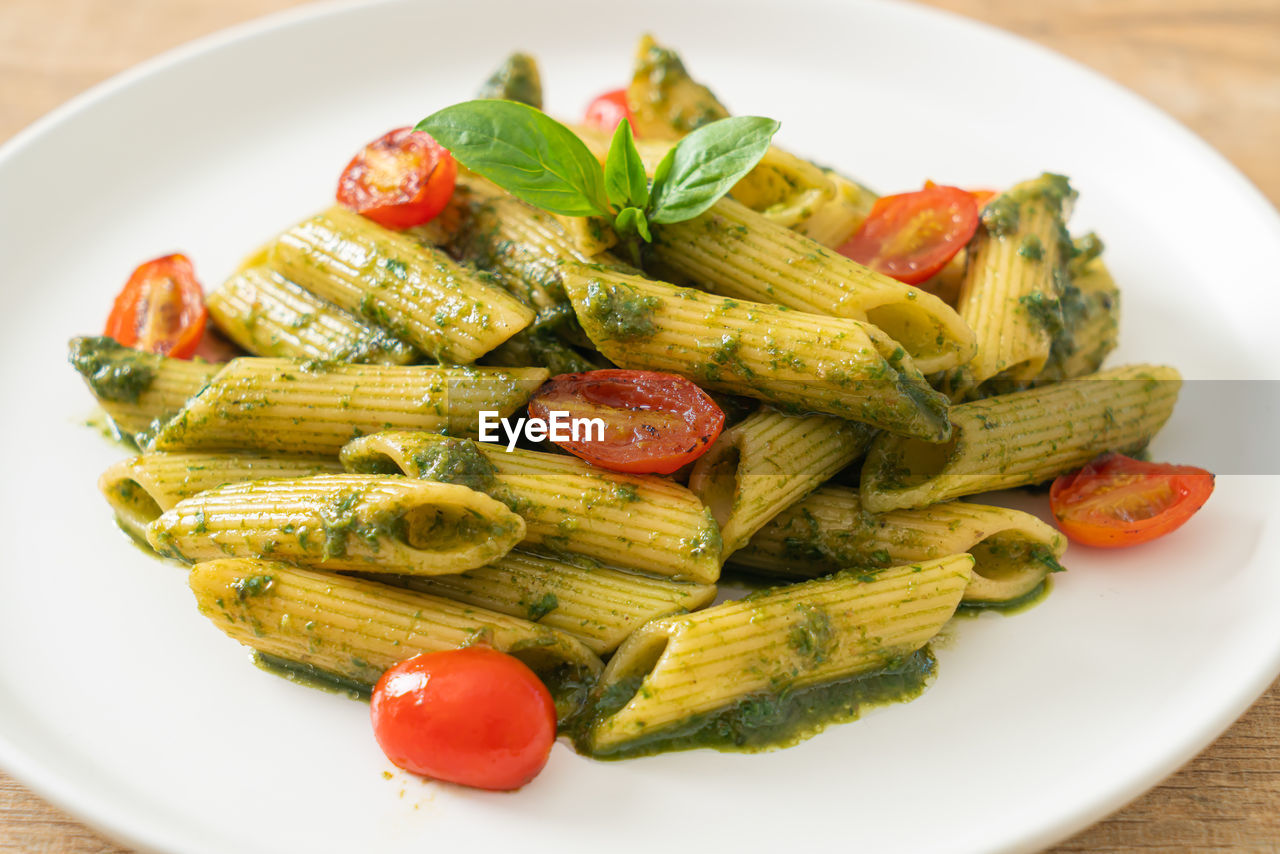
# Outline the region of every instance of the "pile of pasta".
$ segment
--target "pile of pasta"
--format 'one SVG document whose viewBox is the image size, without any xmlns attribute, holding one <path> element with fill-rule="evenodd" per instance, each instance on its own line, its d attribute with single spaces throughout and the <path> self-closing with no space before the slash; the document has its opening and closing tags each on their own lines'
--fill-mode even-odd
<svg viewBox="0 0 1280 854">
<path fill-rule="evenodd" d="M 741 704 L 886 671 L 921 652 L 963 605 L 1002 605 L 1037 594 L 1067 547 L 1057 530 L 1025 512 L 958 499 L 984 492 L 1040 483 L 1106 452 L 1142 449 L 1170 416 L 1180 384 L 1176 370 L 1148 364 L 1101 369 L 1117 338 L 1118 293 L 1092 237 L 1073 242 L 1065 228 L 1074 194 L 1064 177 L 1036 176 L 993 199 L 968 250 L 919 288 L 885 277 L 834 252 L 864 220 L 876 196 L 859 183 L 775 147 L 729 195 L 695 220 L 656 227 L 641 272 L 613 256 L 608 226 L 544 214 L 463 169 L 450 207 L 431 224 L 397 233 L 337 206 L 297 223 L 252 256 L 207 301 L 215 325 L 249 355 L 220 364 L 164 358 L 93 337 L 73 340 L 71 358 L 120 432 L 143 452 L 106 470 L 99 485 L 122 525 L 164 556 L 186 563 L 199 610 L 230 637 L 273 659 L 368 687 L 390 666 L 415 654 L 482 642 L 521 658 L 553 687 L 562 721 L 589 710 L 578 745 L 595 756 L 620 755 L 665 735 L 676 737 Z M 550 375 L 613 366 L 669 372 L 691 379 L 723 401 L 732 423 L 696 465 L 671 477 L 612 473 L 548 447 L 507 449 L 474 440 L 481 409 L 513 415 Z M 665 62 L 665 74 L 637 73 L 648 109 L 636 119 L 649 169 L 695 118 L 724 113 L 667 49 L 645 42 L 640 67 Z M 771 576 L 777 586 L 713 605 L 724 569 Z M 487 91 L 518 78 L 529 101 L 531 60 L 517 56 Z"/>
</svg>

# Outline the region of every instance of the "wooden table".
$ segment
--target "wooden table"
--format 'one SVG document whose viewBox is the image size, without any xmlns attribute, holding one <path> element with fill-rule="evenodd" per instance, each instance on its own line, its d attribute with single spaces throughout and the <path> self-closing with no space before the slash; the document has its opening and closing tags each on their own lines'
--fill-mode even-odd
<svg viewBox="0 0 1280 854">
<path fill-rule="evenodd" d="M 1280 203 L 1280 0 L 928 0 L 933 4 L 1019 33 L 1084 62 L 1142 94 L 1191 127 L 1235 163 L 1273 202 Z M 299 0 L 0 0 L 0 141 L 71 96 L 114 73 L 173 46 L 231 24 L 297 4 Z M 1157 789 L 1053 850 L 1062 852 L 1185 851 L 1280 851 L 1280 682 L 1216 743 Z M 99 854 L 125 851 L 0 774 L 0 852 Z"/>
</svg>

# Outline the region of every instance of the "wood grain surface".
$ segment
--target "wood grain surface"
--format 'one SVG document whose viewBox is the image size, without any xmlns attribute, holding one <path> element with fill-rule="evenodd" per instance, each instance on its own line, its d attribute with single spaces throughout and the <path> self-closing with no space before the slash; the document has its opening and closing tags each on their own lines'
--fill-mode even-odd
<svg viewBox="0 0 1280 854">
<path fill-rule="evenodd" d="M 1275 203 L 1280 204 L 1280 0 L 928 0 L 932 4 L 1018 33 L 1079 60 L 1146 97 L 1192 128 L 1237 165 Z M 144 59 L 209 32 L 294 5 L 298 0 L 0 0 L 0 142 L 79 91 Z M 1280 852 L 1280 686 L 1279 682 L 1217 742 L 1163 784 L 1109 818 L 1053 849 L 1057 852 Z M 0 773 L 0 851 L 28 854 L 120 854 L 125 851 Z"/>
</svg>

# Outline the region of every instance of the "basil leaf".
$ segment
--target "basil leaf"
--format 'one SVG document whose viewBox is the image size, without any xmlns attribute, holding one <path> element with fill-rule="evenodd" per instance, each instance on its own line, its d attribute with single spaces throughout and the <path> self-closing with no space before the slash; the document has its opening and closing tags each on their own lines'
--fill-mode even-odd
<svg viewBox="0 0 1280 854">
<path fill-rule="evenodd" d="M 652 243 L 652 236 L 646 214 L 642 210 L 638 210 L 636 226 L 638 231 L 645 242 Z"/>
<path fill-rule="evenodd" d="M 415 129 L 426 132 L 452 153 L 459 163 L 490 180 L 514 196 L 552 213 L 569 216 L 612 215 L 604 190 L 601 166 L 584 143 L 568 128 L 528 105 L 502 100 L 474 100 L 445 108 L 420 121 Z"/>
<path fill-rule="evenodd" d="M 768 149 L 772 137 L 779 127 L 779 122 L 768 118 L 745 116 L 718 120 L 695 130 L 679 141 L 656 171 L 649 207 L 649 221 L 656 223 L 668 223 L 688 220 L 704 212 L 758 163 Z"/>
<path fill-rule="evenodd" d="M 648 180 L 643 163 L 635 145 L 629 120 L 623 119 L 618 125 L 611 142 L 604 168 L 605 186 L 609 201 L 618 208 L 635 207 L 643 208 L 649 200 Z"/>
<path fill-rule="evenodd" d="M 675 153 L 675 148 L 674 146 L 668 150 L 655 169 L 653 184 L 654 191 L 660 185 L 666 183 L 673 164 Z M 651 190 L 651 200 L 653 190 Z"/>
<path fill-rule="evenodd" d="M 615 219 L 614 224 L 615 232 L 622 238 L 629 238 L 638 234 L 647 242 L 652 242 L 652 237 L 644 210 L 634 206 L 628 206 L 621 210 Z"/>
<path fill-rule="evenodd" d="M 638 209 L 634 207 L 625 207 L 617 215 L 614 221 L 614 229 L 620 238 L 625 238 L 631 235 L 636 229 L 636 220 L 639 213 Z"/>
</svg>

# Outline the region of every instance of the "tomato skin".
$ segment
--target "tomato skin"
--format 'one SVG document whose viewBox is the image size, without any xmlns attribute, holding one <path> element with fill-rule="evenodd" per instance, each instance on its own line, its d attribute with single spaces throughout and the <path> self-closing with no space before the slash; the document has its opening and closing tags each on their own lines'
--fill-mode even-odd
<svg viewBox="0 0 1280 854">
<path fill-rule="evenodd" d="M 935 185 L 918 191 L 883 197 L 876 201 L 869 216 L 851 238 L 836 250 L 847 257 L 904 283 L 917 284 L 933 276 L 967 244 L 978 226 L 979 207 L 973 194 L 955 187 Z"/>
<path fill-rule="evenodd" d="M 336 197 L 340 204 L 387 228 L 403 229 L 426 223 L 433 219 L 447 206 L 455 188 L 457 164 L 453 157 L 428 134 L 405 127 L 391 131 L 367 145 L 349 163 L 340 177 Z"/>
<path fill-rule="evenodd" d="M 601 94 L 588 105 L 584 118 L 584 124 L 606 131 L 612 132 L 623 119 L 632 120 L 632 114 L 627 101 L 627 89 L 621 88 Z M 633 136 L 640 136 L 634 132 L 635 122 L 632 121 Z"/>
<path fill-rule="evenodd" d="M 999 194 L 997 191 L 988 189 L 975 189 L 967 191 L 972 195 L 980 213 L 985 204 Z M 930 189 L 940 185 L 931 180 L 925 180 L 924 189 Z"/>
<path fill-rule="evenodd" d="M 987 203 L 1000 194 L 994 190 L 982 189 L 968 191 L 973 197 L 980 213 Z"/>
<path fill-rule="evenodd" d="M 619 472 L 669 474 L 702 455 L 716 439 L 724 426 L 724 413 L 704 391 L 684 377 L 659 372 L 612 369 L 554 376 L 529 400 L 529 415 L 550 421 L 552 411 L 568 412 L 570 417 L 601 418 L 605 420 L 604 441 L 555 441 L 561 448 L 599 467 Z"/>
<path fill-rule="evenodd" d="M 527 666 L 514 657 L 482 645 L 464 648 L 417 655 L 388 669 L 376 684 L 371 701 L 371 719 L 376 740 L 390 761 L 398 767 L 431 778 L 489 790 L 513 790 L 530 782 L 544 768 L 556 736 L 556 712 L 549 690 Z"/>
<path fill-rule="evenodd" d="M 103 333 L 120 344 L 176 358 L 191 358 L 204 334 L 207 318 L 202 289 L 189 259 L 180 253 L 150 260 L 136 268 L 114 302 Z"/>
<path fill-rule="evenodd" d="M 1191 466 L 1144 462 L 1118 454 L 1106 454 L 1094 460 L 1079 471 L 1056 478 L 1050 490 L 1051 509 L 1059 526 L 1069 538 L 1084 545 L 1107 548 L 1127 547 L 1154 540 L 1180 527 L 1203 506 L 1213 492 L 1214 475 L 1206 470 Z"/>
</svg>

